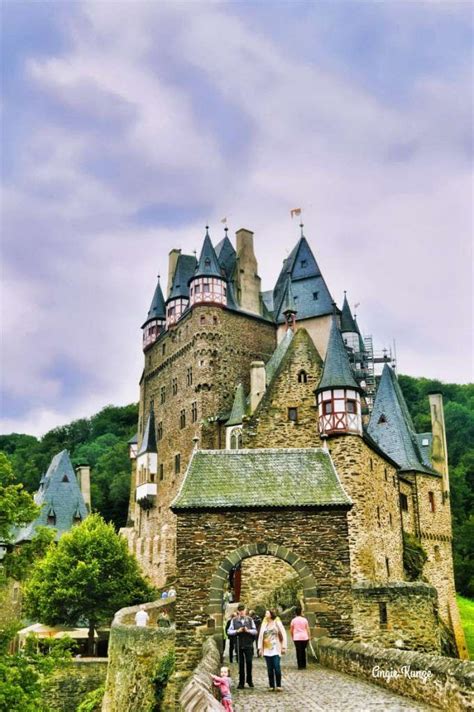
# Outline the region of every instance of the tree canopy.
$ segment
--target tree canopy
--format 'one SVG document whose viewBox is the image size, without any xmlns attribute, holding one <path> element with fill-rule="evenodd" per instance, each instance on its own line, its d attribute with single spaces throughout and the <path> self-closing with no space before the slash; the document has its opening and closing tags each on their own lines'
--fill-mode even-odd
<svg viewBox="0 0 474 712">
<path fill-rule="evenodd" d="M 35 504 L 31 495 L 27 492 L 22 484 L 16 482 L 12 467 L 7 456 L 2 452 L 0 452 L 0 542 L 9 542 L 12 536 L 14 528 L 26 525 L 36 517 L 39 509 Z"/>
<path fill-rule="evenodd" d="M 141 575 L 136 560 L 129 552 L 125 540 L 116 533 L 112 524 L 107 524 L 98 514 L 89 516 L 80 524 L 64 535 L 57 544 L 49 548 L 45 557 L 36 563 L 26 584 L 26 609 L 31 615 L 45 623 L 53 625 L 59 624 L 76 625 L 87 622 L 89 629 L 89 644 L 92 651 L 95 627 L 110 622 L 115 612 L 122 607 L 139 603 L 153 598 L 153 590 Z"/>
</svg>

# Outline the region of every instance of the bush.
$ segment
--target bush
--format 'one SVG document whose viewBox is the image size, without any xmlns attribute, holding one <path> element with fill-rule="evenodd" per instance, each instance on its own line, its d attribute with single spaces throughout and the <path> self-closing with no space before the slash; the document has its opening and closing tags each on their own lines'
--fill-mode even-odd
<svg viewBox="0 0 474 712">
<path fill-rule="evenodd" d="M 102 701 L 104 694 L 105 690 L 105 686 L 101 686 L 93 690 L 88 693 L 80 704 L 77 708 L 76 712 L 100 712 L 102 705 Z"/>
<path fill-rule="evenodd" d="M 169 680 L 174 671 L 175 663 L 175 654 L 174 650 L 170 650 L 165 655 L 158 663 L 156 667 L 153 679 L 153 683 L 155 687 L 155 703 L 154 712 L 162 712 L 164 709 L 163 704 L 166 687 Z"/>
<path fill-rule="evenodd" d="M 406 576 L 409 581 L 413 581 L 421 579 L 424 565 L 427 559 L 427 555 L 418 538 L 411 534 L 404 531 L 403 536 L 403 563 Z"/>
</svg>

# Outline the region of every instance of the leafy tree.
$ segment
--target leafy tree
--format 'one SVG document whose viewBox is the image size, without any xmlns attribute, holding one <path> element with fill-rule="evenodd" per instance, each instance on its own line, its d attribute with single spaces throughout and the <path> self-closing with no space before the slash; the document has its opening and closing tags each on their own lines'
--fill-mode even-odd
<svg viewBox="0 0 474 712">
<path fill-rule="evenodd" d="M 54 671 L 62 667 L 71 658 L 67 641 L 51 641 L 46 654 L 37 651 L 37 639 L 31 635 L 27 640 L 24 650 L 15 654 L 8 653 L 8 647 L 16 632 L 18 626 L 13 625 L 6 631 L 2 631 L 0 638 L 0 709 L 10 712 L 50 712 L 50 708 L 44 703 L 43 688 L 44 683 Z"/>
<path fill-rule="evenodd" d="M 54 540 L 55 536 L 55 530 L 51 528 L 42 526 L 36 529 L 35 535 L 31 541 L 22 543 L 21 545 L 14 547 L 12 551 L 8 552 L 5 557 L 3 562 L 4 572 L 7 578 L 12 578 L 18 581 L 24 581 L 27 577 L 32 567 L 36 560 L 41 558 L 45 555 L 47 550 Z"/>
<path fill-rule="evenodd" d="M 0 541 L 7 542 L 11 539 L 13 527 L 23 526 L 34 520 L 40 510 L 35 504 L 32 497 L 24 488 L 22 484 L 16 483 L 11 465 L 7 457 L 4 453 L 0 452 Z"/>
<path fill-rule="evenodd" d="M 149 600 L 154 592 L 140 574 L 136 560 L 128 551 L 126 541 L 115 533 L 113 526 L 105 523 L 99 515 L 91 515 L 61 538 L 57 545 L 48 550 L 46 556 L 35 565 L 26 587 L 26 607 L 31 615 L 48 624 L 61 624 L 76 625 L 86 620 L 89 628 L 89 653 L 93 654 L 94 630 L 98 625 L 109 622 L 119 608 Z"/>
</svg>

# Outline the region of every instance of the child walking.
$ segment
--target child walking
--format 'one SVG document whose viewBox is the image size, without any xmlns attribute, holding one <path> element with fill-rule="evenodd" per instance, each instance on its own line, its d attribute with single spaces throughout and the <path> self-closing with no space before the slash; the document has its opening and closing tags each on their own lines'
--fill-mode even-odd
<svg viewBox="0 0 474 712">
<path fill-rule="evenodd" d="M 232 699 L 230 689 L 232 684 L 232 680 L 229 676 L 229 669 L 226 667 L 221 667 L 220 676 L 215 675 L 211 675 L 214 685 L 220 689 L 221 695 L 221 702 L 224 708 L 228 712 L 233 712 Z"/>
</svg>

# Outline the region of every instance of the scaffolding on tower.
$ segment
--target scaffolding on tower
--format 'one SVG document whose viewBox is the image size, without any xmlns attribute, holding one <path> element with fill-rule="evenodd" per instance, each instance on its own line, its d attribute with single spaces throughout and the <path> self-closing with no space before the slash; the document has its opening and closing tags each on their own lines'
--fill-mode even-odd
<svg viewBox="0 0 474 712">
<path fill-rule="evenodd" d="M 380 375 L 381 370 L 380 366 L 386 363 L 390 363 L 395 369 L 395 357 L 394 352 L 391 347 L 378 351 L 374 350 L 372 334 L 363 336 L 363 343 L 364 349 L 358 351 L 348 348 L 348 353 L 354 372 L 356 379 L 363 389 L 368 412 L 372 412 L 377 386 L 377 380 Z"/>
</svg>

